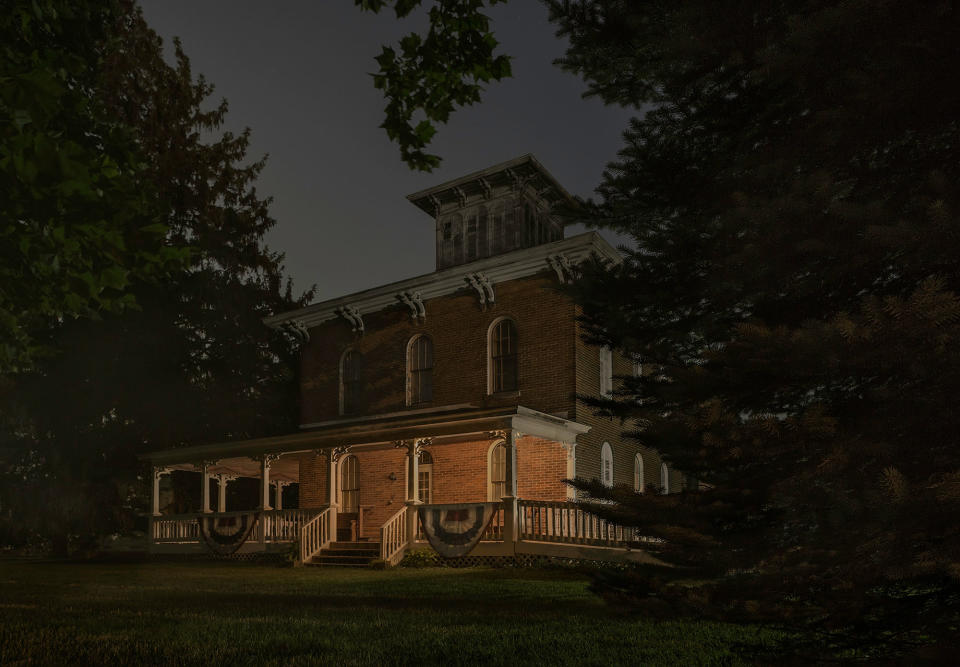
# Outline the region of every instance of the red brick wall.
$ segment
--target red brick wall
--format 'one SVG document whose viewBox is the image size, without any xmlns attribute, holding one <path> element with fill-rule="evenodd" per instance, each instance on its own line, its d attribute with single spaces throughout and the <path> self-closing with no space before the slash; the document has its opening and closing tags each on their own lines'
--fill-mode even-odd
<svg viewBox="0 0 960 667">
<path fill-rule="evenodd" d="M 406 449 L 386 448 L 354 450 L 351 454 L 357 456 L 360 491 L 360 505 L 364 508 L 364 536 L 372 540 L 379 539 L 379 528 L 404 505 L 406 498 Z M 492 440 L 477 441 L 438 443 L 428 447 L 433 459 L 432 478 L 434 503 L 454 503 L 488 500 L 488 454 Z M 519 439 L 517 446 L 518 492 L 521 498 L 544 500 L 565 500 L 567 488 L 560 482 L 566 475 L 566 452 L 559 443 L 527 436 Z M 313 455 L 306 455 L 301 461 L 300 493 L 305 502 L 317 502 L 304 508 L 326 505 L 327 464 L 325 456 L 318 457 L 316 465 L 304 464 L 304 459 L 314 459 Z M 389 480 L 390 472 L 395 473 L 396 480 Z"/>
<path fill-rule="evenodd" d="M 434 401 L 414 407 L 431 407 L 464 403 L 484 404 L 517 403 L 543 412 L 572 414 L 575 374 L 573 305 L 555 289 L 556 279 L 543 275 L 495 284 L 496 304 L 482 311 L 475 293 L 468 287 L 458 293 L 426 301 L 426 322 L 412 323 L 407 306 L 400 305 L 364 315 L 365 333 L 361 338 L 352 333 L 348 324 L 342 319 L 328 321 L 310 330 L 311 339 L 302 353 L 302 423 L 312 423 L 339 418 L 339 364 L 344 351 L 351 347 L 364 354 L 368 384 L 366 410 L 359 414 L 386 413 L 406 409 L 406 348 L 411 337 L 422 332 L 432 337 L 434 346 Z M 487 336 L 490 325 L 499 317 L 510 317 L 516 322 L 519 340 L 519 394 L 487 397 Z"/>
</svg>

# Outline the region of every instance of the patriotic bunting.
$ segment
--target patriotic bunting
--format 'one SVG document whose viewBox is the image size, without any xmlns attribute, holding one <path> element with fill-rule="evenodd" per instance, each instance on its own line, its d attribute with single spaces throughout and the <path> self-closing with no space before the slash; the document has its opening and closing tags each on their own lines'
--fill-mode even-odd
<svg viewBox="0 0 960 667">
<path fill-rule="evenodd" d="M 259 512 L 239 514 L 227 516 L 208 516 L 198 517 L 200 535 L 208 548 L 217 555 L 229 555 L 235 553 L 250 536 L 259 519 Z"/>
<path fill-rule="evenodd" d="M 443 557 L 458 557 L 467 555 L 480 540 L 496 511 L 499 503 L 467 503 L 469 504 L 425 505 L 419 507 L 419 518 L 425 534 L 432 547 Z"/>
</svg>

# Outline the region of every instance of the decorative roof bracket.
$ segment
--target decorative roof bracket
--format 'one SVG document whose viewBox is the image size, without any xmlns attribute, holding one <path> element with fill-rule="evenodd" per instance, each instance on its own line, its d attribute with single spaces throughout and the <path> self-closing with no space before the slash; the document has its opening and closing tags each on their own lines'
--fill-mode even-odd
<svg viewBox="0 0 960 667">
<path fill-rule="evenodd" d="M 561 284 L 565 284 L 573 282 L 577 277 L 577 272 L 576 268 L 565 255 L 557 254 L 558 255 L 548 256 L 546 260 L 549 266 L 556 272 L 558 279 Z"/>
<path fill-rule="evenodd" d="M 283 329 L 296 338 L 301 344 L 309 342 L 310 338 L 309 332 L 304 322 L 300 320 L 293 320 L 283 324 Z"/>
<path fill-rule="evenodd" d="M 479 177 L 478 181 L 483 191 L 483 195 L 484 199 L 490 199 L 492 195 L 492 188 L 488 180 L 483 177 Z"/>
<path fill-rule="evenodd" d="M 335 313 L 345 319 L 351 324 L 351 330 L 355 333 L 364 334 L 364 324 L 359 310 L 357 307 L 349 306 L 345 306 L 335 310 Z"/>
<path fill-rule="evenodd" d="M 495 304 L 495 294 L 493 285 L 489 278 L 481 272 L 467 274 L 464 279 L 477 293 L 481 307 L 485 309 L 489 305 Z"/>
<path fill-rule="evenodd" d="M 415 321 L 425 319 L 425 307 L 421 298 L 420 292 L 416 292 L 404 291 L 396 295 L 396 298 L 402 303 L 410 308 L 411 312 L 411 318 Z"/>
<path fill-rule="evenodd" d="M 462 208 L 466 205 L 466 195 L 463 190 L 463 189 L 458 186 L 454 186 L 452 190 L 456 196 L 458 201 L 458 205 Z"/>
</svg>

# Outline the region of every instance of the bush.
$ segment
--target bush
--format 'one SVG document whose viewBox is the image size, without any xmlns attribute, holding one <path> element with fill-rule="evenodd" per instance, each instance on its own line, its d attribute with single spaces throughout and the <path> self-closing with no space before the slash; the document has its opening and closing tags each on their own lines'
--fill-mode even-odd
<svg viewBox="0 0 960 667">
<path fill-rule="evenodd" d="M 442 560 L 437 553 L 430 549 L 423 548 L 408 552 L 400 563 L 401 567 L 423 568 L 424 567 L 438 567 L 443 564 Z"/>
</svg>

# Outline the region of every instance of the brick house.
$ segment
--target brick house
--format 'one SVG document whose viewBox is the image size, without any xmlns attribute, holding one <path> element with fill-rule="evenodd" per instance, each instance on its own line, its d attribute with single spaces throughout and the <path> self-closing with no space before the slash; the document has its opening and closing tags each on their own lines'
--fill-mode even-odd
<svg viewBox="0 0 960 667">
<path fill-rule="evenodd" d="M 388 560 L 414 544 L 418 527 L 408 507 L 474 502 L 501 503 L 487 551 L 517 554 L 516 543 L 550 541 L 620 548 L 628 539 L 577 510 L 573 490 L 561 480 L 578 476 L 644 490 L 650 485 L 666 491 L 679 489 L 682 480 L 663 465 L 656 453 L 620 438 L 620 422 L 596 416 L 577 396 L 610 394 L 619 377 L 639 371 L 639 363 L 581 341 L 576 306 L 557 288 L 576 277 L 577 264 L 592 255 L 617 263 L 621 255 L 595 232 L 564 238 L 562 223 L 550 211 L 571 197 L 532 156 L 526 155 L 408 196 L 409 200 L 433 219 L 436 227 L 436 271 L 269 317 L 266 324 L 292 332 L 301 339 L 301 426 L 298 434 L 148 454 L 154 468 L 154 547 L 184 546 L 196 540 L 190 519 L 159 515 L 160 478 L 174 469 L 198 472 L 203 492 L 199 514 L 210 513 L 211 482 L 219 489 L 218 513 L 227 513 L 224 490 L 230 478 L 261 477 L 260 510 L 264 513 L 257 544 L 268 550 L 270 543 L 298 538 L 305 560 L 316 556 L 303 546 L 326 547 L 338 541 L 377 543 Z M 298 508 L 283 510 L 284 485 L 298 484 Z"/>
</svg>

